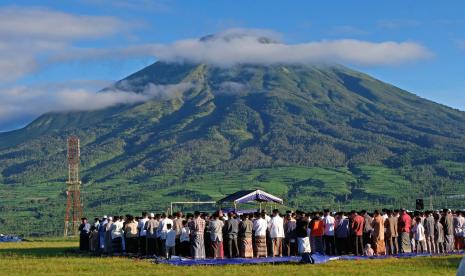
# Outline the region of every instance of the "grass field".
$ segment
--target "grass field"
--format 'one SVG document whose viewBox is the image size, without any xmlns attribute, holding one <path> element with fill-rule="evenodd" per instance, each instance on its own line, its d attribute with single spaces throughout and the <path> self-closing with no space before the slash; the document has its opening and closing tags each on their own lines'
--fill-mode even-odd
<svg viewBox="0 0 465 276">
<path fill-rule="evenodd" d="M 206 266 L 200 267 L 177 267 L 166 265 L 156 265 L 144 260 L 131 259 L 120 257 L 95 257 L 81 256 L 65 252 L 75 249 L 78 245 L 76 241 L 55 240 L 47 239 L 47 240 L 16 243 L 0 243 L 0 275 L 61 275 L 65 274 L 78 275 L 164 275 L 269 275 L 349 275 L 454 275 L 461 259 L 457 256 L 437 257 L 423 257 L 407 259 L 366 260 L 360 261 L 333 261 L 325 264 L 313 265 L 300 265 L 296 264 L 282 265 L 257 265 L 210 267 Z"/>
</svg>

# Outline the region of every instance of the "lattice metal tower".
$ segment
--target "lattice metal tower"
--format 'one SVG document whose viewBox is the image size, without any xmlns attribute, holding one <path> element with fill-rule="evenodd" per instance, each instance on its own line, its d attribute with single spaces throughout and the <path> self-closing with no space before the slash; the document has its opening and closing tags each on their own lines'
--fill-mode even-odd
<svg viewBox="0 0 465 276">
<path fill-rule="evenodd" d="M 78 137 L 74 136 L 70 136 L 67 141 L 68 147 L 67 153 L 68 165 L 68 171 L 67 192 L 67 201 L 65 218 L 64 225 L 64 236 L 73 235 L 78 235 L 78 228 L 80 224 L 80 219 L 83 215 L 81 199 L 81 182 L 79 178 L 80 149 L 80 142 Z"/>
</svg>

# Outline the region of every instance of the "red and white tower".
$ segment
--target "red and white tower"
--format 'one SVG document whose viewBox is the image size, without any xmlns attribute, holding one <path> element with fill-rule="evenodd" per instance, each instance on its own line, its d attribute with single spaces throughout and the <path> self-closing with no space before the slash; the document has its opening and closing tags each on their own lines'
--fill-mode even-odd
<svg viewBox="0 0 465 276">
<path fill-rule="evenodd" d="M 67 201 L 65 218 L 64 225 L 64 236 L 73 235 L 78 235 L 78 228 L 80 224 L 80 219 L 83 215 L 81 199 L 81 182 L 79 178 L 80 149 L 80 142 L 78 137 L 74 136 L 70 136 L 67 141 L 68 147 L 68 152 L 67 156 L 68 162 L 68 171 L 67 192 Z"/>
</svg>

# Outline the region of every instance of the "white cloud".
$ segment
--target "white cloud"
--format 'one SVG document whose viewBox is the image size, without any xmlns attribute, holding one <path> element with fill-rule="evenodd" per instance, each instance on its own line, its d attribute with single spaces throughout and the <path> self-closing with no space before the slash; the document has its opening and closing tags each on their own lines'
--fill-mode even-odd
<svg viewBox="0 0 465 276">
<path fill-rule="evenodd" d="M 76 15 L 47 9 L 35 8 L 24 8 L 9 7 L 0 9 L 0 37 L 4 37 L 24 39 L 71 40 L 86 38 L 95 38 L 115 33 L 124 29 L 126 25 L 120 20 L 114 17 L 104 16 L 90 16 Z"/>
<path fill-rule="evenodd" d="M 84 39 L 92 39 L 115 34 L 122 31 L 126 30 L 132 23 L 122 22 L 119 18 L 104 16 L 88 16 L 76 15 L 47 9 L 35 8 L 0 7 L 0 82 L 8 82 L 16 80 L 26 75 L 36 71 L 40 66 L 39 58 L 53 54 L 55 51 L 66 50 L 72 42 Z"/>
<path fill-rule="evenodd" d="M 50 59 L 50 62 L 63 62 L 71 60 L 78 60 L 123 57 L 153 56 L 163 61 L 204 63 L 225 66 L 243 63 L 270 64 L 334 63 L 352 64 L 369 66 L 386 65 L 392 65 L 415 61 L 431 57 L 432 53 L 422 45 L 414 42 L 397 42 L 393 41 L 373 42 L 353 39 L 331 40 L 325 40 L 295 44 L 287 44 L 279 41 L 279 34 L 266 30 L 233 29 L 202 39 L 192 39 L 180 40 L 170 44 L 147 44 L 115 49 L 78 49 L 61 53 Z"/>
<path fill-rule="evenodd" d="M 158 85 L 151 83 L 147 84 L 139 93 L 131 92 L 129 83 L 120 87 L 125 89 L 109 88 L 103 92 L 95 92 L 98 88 L 94 86 L 106 83 L 106 81 L 82 80 L 65 83 L 52 83 L 33 86 L 16 86 L 2 89 L 0 92 L 1 97 L 0 106 L 0 130 L 6 128 L 11 122 L 22 121 L 29 121 L 46 112 L 77 111 L 96 110 L 121 104 L 130 104 L 147 101 L 151 99 L 170 97 L 178 93 L 181 93 L 193 87 L 193 83 L 184 83 L 169 85 Z"/>
</svg>

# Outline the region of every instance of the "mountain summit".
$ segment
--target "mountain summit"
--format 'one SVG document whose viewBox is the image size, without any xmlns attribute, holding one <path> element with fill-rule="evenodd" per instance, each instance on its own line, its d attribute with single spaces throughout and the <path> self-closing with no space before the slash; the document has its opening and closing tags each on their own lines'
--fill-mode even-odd
<svg viewBox="0 0 465 276">
<path fill-rule="evenodd" d="M 52 113 L 41 116 L 23 129 L 0 134 L 0 184 L 19 197 L 28 198 L 27 191 L 34 190 L 48 205 L 38 204 L 25 212 L 29 215 L 53 215 L 61 210 L 66 172 L 66 137 L 72 134 L 80 136 L 82 151 L 82 175 L 85 189 L 84 200 L 93 211 L 109 212 L 125 206 L 124 210 L 142 208 L 161 209 L 172 199 L 212 200 L 242 188 L 262 188 L 285 198 L 288 205 L 306 207 L 346 205 L 372 206 L 373 202 L 386 205 L 406 204 L 416 197 L 464 190 L 461 181 L 465 175 L 465 113 L 426 100 L 362 73 L 340 66 L 306 65 L 278 65 L 266 66 L 242 64 L 229 67 L 219 67 L 202 64 L 157 62 L 118 82 L 104 92 L 114 89 L 147 95 L 146 101 L 119 105 L 96 111 Z M 2 200 L 1 207 L 9 205 Z"/>
</svg>

